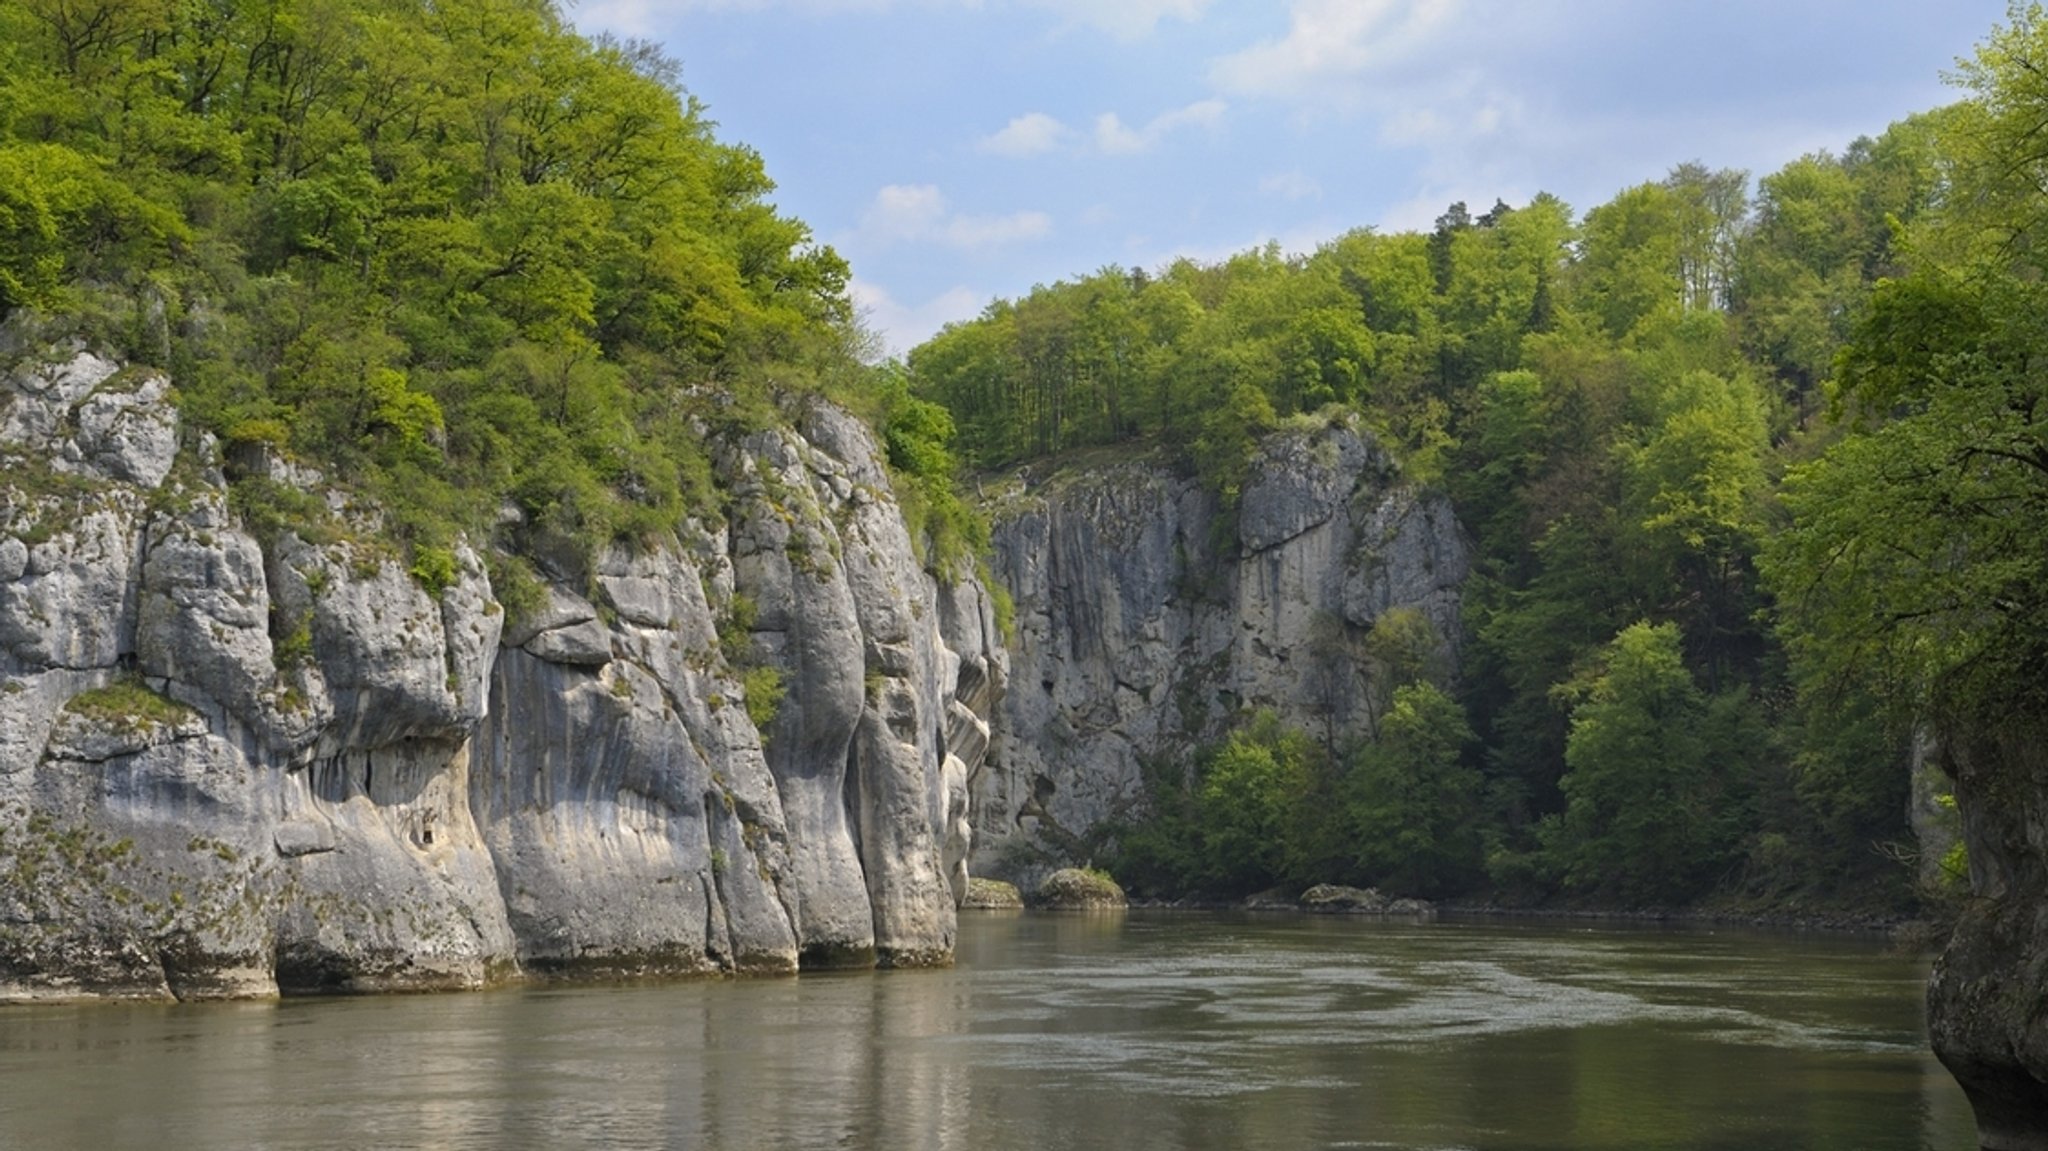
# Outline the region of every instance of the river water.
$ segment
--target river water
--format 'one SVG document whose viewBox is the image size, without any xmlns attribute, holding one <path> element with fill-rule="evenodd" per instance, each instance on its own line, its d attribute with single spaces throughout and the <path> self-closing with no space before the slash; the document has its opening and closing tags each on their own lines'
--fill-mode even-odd
<svg viewBox="0 0 2048 1151">
<path fill-rule="evenodd" d="M 623 987 L 525 988 L 478 994 L 245 1004 L 0 1008 L 0 1149 L 434 1148 L 836 1148 L 923 1151 L 1371 1148 L 1945 1150 L 1974 1146 L 1967 1103 L 1926 1049 L 1920 1004 L 1926 962 L 1871 941 L 1826 936 L 1465 922 L 1414 923 L 1136 912 L 1126 916 L 964 915 L 956 969 Z"/>
</svg>

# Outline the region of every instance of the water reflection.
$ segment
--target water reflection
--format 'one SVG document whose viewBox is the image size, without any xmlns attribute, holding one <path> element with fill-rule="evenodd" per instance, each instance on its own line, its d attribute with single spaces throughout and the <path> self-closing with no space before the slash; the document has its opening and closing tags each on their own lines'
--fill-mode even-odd
<svg viewBox="0 0 2048 1151">
<path fill-rule="evenodd" d="M 515 990 L 481 995 L 179 1007 L 31 1008 L 0 1012 L 0 1147 L 903 1148 L 912 1151 L 1062 1147 L 1179 1148 L 1948 1148 L 1971 1144 L 1967 1104 L 1923 1048 L 1918 962 L 1865 942 L 1778 936 L 1136 914 L 1130 917 L 970 916 L 956 970 L 646 987 Z"/>
</svg>

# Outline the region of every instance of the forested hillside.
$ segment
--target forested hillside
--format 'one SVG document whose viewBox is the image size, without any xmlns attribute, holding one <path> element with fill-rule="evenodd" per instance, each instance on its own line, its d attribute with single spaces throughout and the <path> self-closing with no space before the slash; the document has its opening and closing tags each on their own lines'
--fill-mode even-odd
<svg viewBox="0 0 2048 1151">
<path fill-rule="evenodd" d="M 1114 867 L 1141 892 L 1222 894 L 1336 878 L 1407 894 L 1674 906 L 1717 895 L 1773 906 L 1904 906 L 1917 884 L 1907 812 L 1913 707 L 1875 681 L 1885 662 L 1788 641 L 1783 600 L 1808 598 L 1823 545 L 1791 525 L 1781 494 L 1786 478 L 1844 436 L 1852 415 L 1894 411 L 1902 393 L 1830 384 L 1842 349 L 1904 321 L 1873 286 L 1918 268 L 1916 238 L 1954 195 L 1959 136 L 1977 113 L 1968 105 L 1918 117 L 1759 179 L 1690 163 L 1580 215 L 1550 196 L 1477 214 L 1453 204 L 1428 233 L 1351 232 L 1300 258 L 1268 246 L 1210 266 L 1185 260 L 1154 272 L 1110 268 L 994 304 L 911 353 L 913 390 L 949 408 L 971 464 L 994 470 L 1096 444 L 1155 445 L 1233 501 L 1253 442 L 1269 430 L 1354 409 L 1395 449 L 1411 477 L 1446 489 L 1478 548 L 1459 675 L 1404 655 L 1428 646 L 1375 634 L 1376 656 L 1394 686 L 1375 742 L 1338 748 L 1249 714 L 1242 732 L 1155 782 L 1151 816 L 1121 834 Z M 1853 480 L 1813 473 L 1801 508 L 1862 509 Z M 1849 354 L 1849 385 L 1895 371 Z M 1827 610 L 1854 615 L 1867 601 L 1851 598 Z"/>
<path fill-rule="evenodd" d="M 848 385 L 857 375 L 843 260 L 775 209 L 759 155 L 719 140 L 671 61 L 651 45 L 578 37 L 544 0 L 175 3 L 164 0 L 8 0 L 0 5 L 0 315 L 28 310 L 140 363 L 170 369 L 187 416 L 237 450 L 282 450 L 370 493 L 387 513 L 387 535 L 436 565 L 458 530 L 485 535 L 509 505 L 521 515 L 513 551 L 541 549 L 544 539 L 599 542 L 716 511 L 703 433 L 773 422 L 770 395 Z M 237 485 L 246 514 L 302 527 L 322 509 L 255 481 Z"/>
</svg>

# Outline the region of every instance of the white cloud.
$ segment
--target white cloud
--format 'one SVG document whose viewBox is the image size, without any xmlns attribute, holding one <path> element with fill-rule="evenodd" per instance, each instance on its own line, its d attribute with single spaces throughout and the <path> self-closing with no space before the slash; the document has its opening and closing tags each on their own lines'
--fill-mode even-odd
<svg viewBox="0 0 2048 1151">
<path fill-rule="evenodd" d="M 1125 126 L 1116 113 L 1104 113 L 1097 118 L 1095 136 L 1097 148 L 1108 154 L 1125 154 L 1141 152 L 1149 146 L 1144 135 Z"/>
<path fill-rule="evenodd" d="M 954 216 L 946 221 L 942 234 L 943 241 L 951 247 L 972 251 L 1001 246 L 1048 235 L 1052 229 L 1052 217 L 1041 211 L 1026 211 L 998 217 Z"/>
<path fill-rule="evenodd" d="M 862 221 L 861 231 L 871 238 L 885 243 L 926 238 L 939 227 L 947 211 L 944 197 L 934 185 L 889 185 L 880 189 Z"/>
<path fill-rule="evenodd" d="M 860 224 L 859 237 L 878 248 L 898 243 L 935 243 L 972 253 L 1045 236 L 1052 231 L 1052 217 L 1041 211 L 1022 211 L 1000 216 L 973 216 L 954 213 L 937 187 L 932 185 L 888 185 L 879 190 Z"/>
<path fill-rule="evenodd" d="M 1219 125 L 1228 106 L 1223 100 L 1208 99 L 1166 112 L 1152 119 L 1141 130 L 1125 125 L 1116 113 L 1105 113 L 1097 117 L 1095 128 L 1095 143 L 1098 150 L 1108 154 L 1131 154 L 1149 151 L 1169 135 L 1185 128 L 1213 128 Z"/>
<path fill-rule="evenodd" d="M 1190 22 L 1198 21 L 1213 0 L 1026 0 L 1031 6 L 1051 11 L 1063 17 L 1066 26 L 1085 25 L 1125 40 L 1139 39 L 1152 33 L 1161 20 L 1169 17 Z"/>
<path fill-rule="evenodd" d="M 1018 157 L 1034 155 L 1053 150 L 1071 133 L 1071 129 L 1055 118 L 1044 113 L 1033 112 L 1012 119 L 1003 129 L 981 140 L 978 145 L 980 151 L 1002 155 Z"/>
<path fill-rule="evenodd" d="M 1439 31 L 1447 29 L 1463 0 L 1293 0 L 1289 31 L 1284 38 L 1265 41 L 1212 63 L 1210 79 L 1220 90 L 1240 95 L 1289 99 L 1315 103 L 1352 101 L 1373 75 L 1405 62 L 1432 45 Z"/>
<path fill-rule="evenodd" d="M 1319 181 L 1298 170 L 1265 176 L 1259 181 L 1258 188 L 1262 194 L 1290 201 L 1314 199 L 1319 201 L 1324 193 Z"/>
<path fill-rule="evenodd" d="M 899 301 L 883 286 L 855 277 L 849 285 L 850 294 L 863 323 L 882 338 L 886 354 L 900 355 L 923 342 L 949 323 L 970 319 L 979 314 L 984 305 L 984 296 L 964 286 L 954 286 L 919 304 L 907 305 Z"/>
</svg>

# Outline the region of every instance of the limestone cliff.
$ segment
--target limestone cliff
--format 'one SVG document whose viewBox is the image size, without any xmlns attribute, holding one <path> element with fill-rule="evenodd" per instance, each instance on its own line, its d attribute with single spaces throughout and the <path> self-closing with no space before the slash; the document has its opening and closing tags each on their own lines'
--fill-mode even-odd
<svg viewBox="0 0 2048 1151">
<path fill-rule="evenodd" d="M 1987 1151 L 2044 1151 L 2048 1146 L 2048 938 L 2048 744 L 2040 725 L 2006 717 L 1989 717 L 1979 725 L 1957 725 L 1934 743 L 1940 764 L 1951 774 L 1969 860 L 1970 890 L 1954 934 L 1933 968 L 1928 987 L 1928 1026 L 1933 1049 L 1964 1089 L 1976 1114 L 1981 1145 Z"/>
<path fill-rule="evenodd" d="M 0 382 L 0 999 L 256 996 L 295 991 L 473 987 L 521 972 L 616 974 L 793 970 L 800 964 L 939 963 L 949 958 L 969 842 L 966 780 L 979 764 L 1005 667 L 986 594 L 973 582 L 941 586 L 920 567 L 867 429 L 829 406 L 724 447 L 727 522 L 684 524 L 667 540 L 604 552 L 509 620 L 475 550 L 457 548 L 454 576 L 429 589 L 378 539 L 375 514 L 312 472 L 259 456 L 239 464 L 323 498 L 345 530 L 257 536 L 233 507 L 217 446 L 180 427 L 167 378 L 69 348 L 30 355 Z M 751 708 L 745 694 L 780 686 L 780 706 Z"/>
<path fill-rule="evenodd" d="M 1245 709 L 1273 709 L 1291 723 L 1339 742 L 1368 733 L 1383 700 L 1365 640 L 1377 620 L 1399 607 L 1428 618 L 1447 659 L 1458 634 L 1459 589 L 1469 570 L 1468 548 L 1446 498 L 1403 482 L 1391 458 L 1352 420 L 1273 436 L 1255 459 L 1234 515 L 1225 515 L 1213 493 L 1159 463 L 1136 459 L 1037 482 L 1025 475 L 997 495 L 993 571 L 1016 598 L 1010 690 L 997 711 L 994 745 L 973 789 L 977 871 L 1028 883 L 1059 863 L 1084 862 L 1100 824 L 1143 803 L 1142 766 L 1148 762 L 1177 765 L 1197 742 L 1215 738 Z"/>
</svg>

